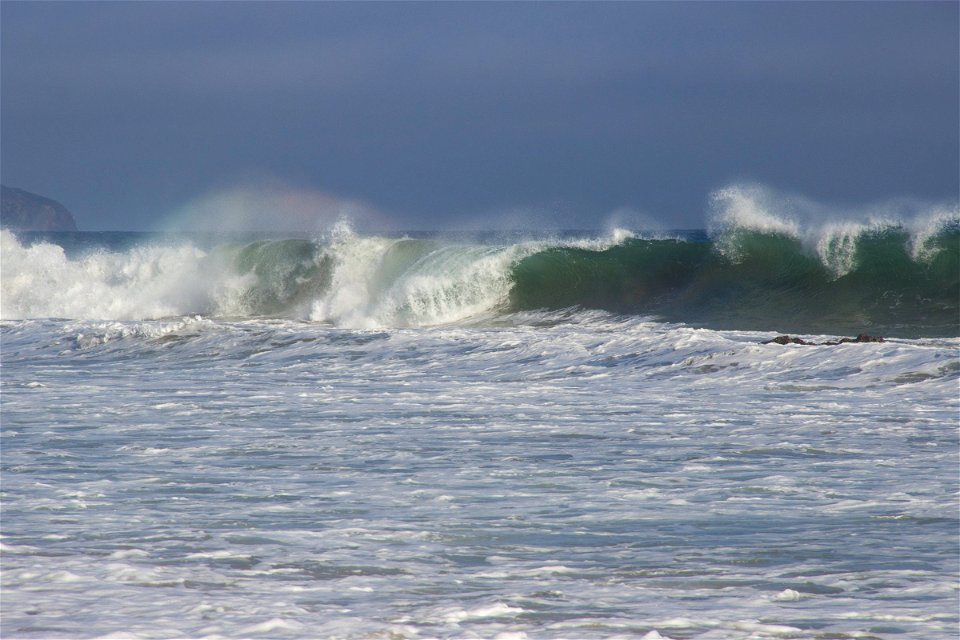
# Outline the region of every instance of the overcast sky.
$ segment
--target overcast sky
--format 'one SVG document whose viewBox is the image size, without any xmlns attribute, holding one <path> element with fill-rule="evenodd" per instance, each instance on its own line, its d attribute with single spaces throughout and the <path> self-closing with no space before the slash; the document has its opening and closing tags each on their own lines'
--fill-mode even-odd
<svg viewBox="0 0 960 640">
<path fill-rule="evenodd" d="M 402 229 L 503 226 L 520 219 L 579 229 L 601 226 L 616 211 L 631 211 L 673 228 L 702 227 L 710 191 L 732 183 L 759 183 L 834 204 L 863 204 L 898 196 L 956 201 L 958 189 L 959 6 L 957 2 L 503 3 L 156 3 L 4 2 L 0 6 L 2 85 L 0 110 L 3 183 L 56 198 L 73 211 L 82 230 L 142 230 L 162 228 L 171 217 L 250 200 L 250 194 L 269 193 L 258 201 L 268 210 L 278 193 L 307 207 L 363 210 L 375 224 Z M 287 225 L 284 214 L 259 213 L 268 225 Z"/>
</svg>

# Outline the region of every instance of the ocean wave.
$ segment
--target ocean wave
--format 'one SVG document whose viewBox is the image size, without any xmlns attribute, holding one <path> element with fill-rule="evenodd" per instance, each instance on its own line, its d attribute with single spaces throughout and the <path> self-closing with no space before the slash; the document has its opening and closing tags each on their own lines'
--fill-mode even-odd
<svg viewBox="0 0 960 640">
<path fill-rule="evenodd" d="M 648 235 L 619 228 L 606 235 L 496 242 L 455 242 L 438 238 L 362 236 L 342 224 L 317 241 L 303 238 L 226 243 L 203 249 L 189 242 L 145 243 L 122 249 L 101 248 L 74 255 L 50 240 L 22 241 L 8 231 L 1 232 L 3 265 L 0 316 L 5 319 L 48 317 L 109 320 L 135 320 L 192 315 L 220 317 L 280 317 L 365 328 L 478 322 L 531 310 L 591 309 L 646 316 L 707 327 L 819 333 L 883 332 L 904 337 L 957 335 L 960 307 L 960 218 L 955 207 L 932 207 L 904 219 L 882 211 L 863 217 L 817 224 L 793 214 L 767 192 L 732 187 L 714 194 L 714 215 L 706 233 Z"/>
</svg>

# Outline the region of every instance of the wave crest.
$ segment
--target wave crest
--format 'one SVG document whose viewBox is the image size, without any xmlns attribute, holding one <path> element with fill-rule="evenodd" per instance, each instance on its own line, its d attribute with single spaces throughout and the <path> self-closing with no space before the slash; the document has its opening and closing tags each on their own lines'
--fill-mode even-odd
<svg viewBox="0 0 960 640">
<path fill-rule="evenodd" d="M 9 230 L 1 233 L 3 263 L 0 318 L 62 317 L 89 320 L 137 320 L 196 315 L 231 318 L 272 317 L 306 320 L 360 328 L 421 326 L 490 319 L 508 313 L 575 308 L 644 315 L 702 326 L 814 333 L 877 332 L 892 336 L 939 336 L 960 334 L 960 217 L 955 206 L 914 210 L 913 217 L 896 217 L 883 208 L 856 219 L 801 223 L 801 215 L 823 214 L 824 208 L 805 200 L 781 201 L 770 191 L 730 188 L 714 195 L 715 214 L 708 232 L 650 236 L 619 228 L 606 237 L 499 242 L 452 242 L 434 238 L 360 236 L 341 223 L 320 240 L 290 239 L 224 244 L 205 250 L 190 243 L 144 244 L 121 250 L 100 249 L 76 255 L 46 240 L 23 244 Z"/>
<path fill-rule="evenodd" d="M 718 251 L 733 261 L 741 260 L 750 250 L 750 238 L 758 236 L 781 236 L 795 241 L 796 246 L 816 257 L 836 279 L 856 271 L 860 257 L 857 252 L 863 238 L 882 235 L 898 235 L 914 260 L 930 261 L 945 247 L 937 238 L 960 224 L 960 209 L 957 204 L 929 203 L 906 199 L 897 199 L 862 207 L 830 207 L 803 196 L 781 193 L 760 185 L 732 185 L 716 191 L 711 195 L 711 213 L 708 231 Z"/>
</svg>

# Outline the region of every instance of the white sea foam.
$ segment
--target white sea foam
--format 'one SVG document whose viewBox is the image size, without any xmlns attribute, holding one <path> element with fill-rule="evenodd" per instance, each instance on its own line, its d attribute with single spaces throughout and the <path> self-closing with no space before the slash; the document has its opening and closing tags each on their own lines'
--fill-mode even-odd
<svg viewBox="0 0 960 640">
<path fill-rule="evenodd" d="M 798 591 L 791 589 L 785 589 L 772 597 L 772 600 L 780 602 L 792 602 L 801 600 L 802 596 Z"/>
<path fill-rule="evenodd" d="M 656 630 L 652 630 L 643 636 L 642 636 L 641 640 L 672 640 L 669 638 L 661 634 Z"/>
<path fill-rule="evenodd" d="M 0 300 L 0 318 L 64 317 L 78 319 L 130 320 L 193 314 L 237 316 L 256 314 L 245 292 L 256 283 L 252 274 L 238 274 L 226 256 L 210 254 L 191 245 L 143 246 L 119 252 L 101 251 L 70 259 L 61 247 L 42 241 L 26 247 L 8 230 L 2 230 L 3 273 Z M 342 222 L 328 232 L 322 255 L 328 256 L 334 265 L 331 286 L 324 292 L 317 292 L 309 311 L 310 319 L 348 327 L 415 326 L 456 322 L 495 310 L 505 302 L 510 289 L 510 267 L 536 249 L 533 243 L 498 246 L 439 245 L 426 252 L 403 272 L 388 272 L 384 261 L 390 250 L 404 240 L 357 236 Z M 95 345 L 98 337 L 80 336 L 77 341 L 87 347 Z"/>
<path fill-rule="evenodd" d="M 83 319 L 144 319 L 211 311 L 217 308 L 217 297 L 240 285 L 236 277 L 214 261 L 206 260 L 206 253 L 190 244 L 171 246 L 138 246 L 123 252 L 97 251 L 78 258 L 69 258 L 60 246 L 45 241 L 24 247 L 9 230 L 0 230 L 0 248 L 3 272 L 0 281 L 0 318 L 59 317 Z"/>
<path fill-rule="evenodd" d="M 956 389 L 960 340 L 954 338 L 816 347 L 760 345 L 770 334 L 712 331 L 599 312 L 522 313 L 502 326 L 447 325 L 370 331 L 275 319 L 100 322 L 43 320 L 4 321 L 2 391 L 4 434 L 3 588 L 5 637 L 45 636 L 54 625 L 66 636 L 373 638 L 381 637 L 744 638 L 881 635 L 885 625 L 909 640 L 956 638 Z M 107 338 L 82 349 L 71 347 L 77 334 Z M 65 602 L 85 616 L 63 616 Z"/>
<path fill-rule="evenodd" d="M 272 619 L 245 627 L 240 630 L 240 634 L 252 636 L 268 636 L 276 634 L 279 632 L 296 632 L 303 629 L 303 624 L 293 620 L 278 618 L 272 618 Z"/>
<path fill-rule="evenodd" d="M 485 605 L 467 610 L 456 610 L 443 614 L 443 619 L 448 622 L 460 622 L 468 620 L 475 620 L 485 618 L 510 617 L 523 613 L 523 609 L 519 607 L 514 607 L 501 602 L 497 602 L 489 605 Z"/>
<path fill-rule="evenodd" d="M 506 301 L 511 283 L 509 277 L 510 267 L 522 257 L 533 251 L 533 245 L 487 246 L 471 246 L 457 245 L 439 246 L 421 256 L 416 262 L 400 273 L 383 272 L 384 261 L 390 249 L 404 240 L 360 237 L 342 227 L 333 239 L 328 251 L 336 265 L 330 292 L 314 301 L 310 316 L 311 320 L 331 322 L 345 327 L 368 328 L 396 326 L 418 326 L 458 322 L 496 309 Z"/>
</svg>

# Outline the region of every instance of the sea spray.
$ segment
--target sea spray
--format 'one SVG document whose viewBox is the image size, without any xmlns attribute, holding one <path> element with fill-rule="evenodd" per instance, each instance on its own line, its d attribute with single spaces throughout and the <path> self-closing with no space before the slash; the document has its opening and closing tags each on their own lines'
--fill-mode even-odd
<svg viewBox="0 0 960 640">
<path fill-rule="evenodd" d="M 818 257 L 836 279 L 856 269 L 861 237 L 866 235 L 885 236 L 901 232 L 905 247 L 914 260 L 928 261 L 949 244 L 945 239 L 960 226 L 960 207 L 955 203 L 928 203 L 902 198 L 860 207 L 830 207 L 796 194 L 785 194 L 760 185 L 732 185 L 711 193 L 708 232 L 717 250 L 732 260 L 737 260 L 751 235 L 780 236 L 793 239 L 805 250 Z"/>
<path fill-rule="evenodd" d="M 649 234 L 623 229 L 606 234 L 544 238 L 533 235 L 490 241 L 451 240 L 440 237 L 392 237 L 356 235 L 343 223 L 316 240 L 298 238 L 195 244 L 179 235 L 78 251 L 70 237 L 23 240 L 3 231 L 2 318 L 52 317 L 110 320 L 134 320 L 180 316 L 298 319 L 356 328 L 410 327 L 469 322 L 499 322 L 507 314 L 537 310 L 594 309 L 716 328 L 851 335 L 863 332 L 905 337 L 957 335 L 960 304 L 960 232 L 955 209 L 935 209 L 923 219 L 842 221 L 805 226 L 775 214 L 741 191 L 717 200 L 728 204 L 713 220 L 709 233 Z"/>
<path fill-rule="evenodd" d="M 335 267 L 329 291 L 313 302 L 309 319 L 354 327 L 371 326 L 372 307 L 375 303 L 376 279 L 386 253 L 394 241 L 382 238 L 362 238 L 352 233 L 335 236 L 327 250 Z"/>
<path fill-rule="evenodd" d="M 341 230 L 333 239 L 327 250 L 335 265 L 333 280 L 329 292 L 314 301 L 310 319 L 354 327 L 415 326 L 456 322 L 492 312 L 503 306 L 511 287 L 510 270 L 517 259 L 533 249 L 524 243 L 509 245 L 481 245 L 447 244 L 432 240 L 410 239 L 366 238 Z"/>
<path fill-rule="evenodd" d="M 103 249 L 90 252 L 79 258 L 69 258 L 62 247 L 45 241 L 25 246 L 8 230 L 1 230 L 0 237 L 2 244 L 3 266 L 0 295 L 0 318 L 57 317 L 97 319 L 136 319 L 157 318 L 194 312 L 208 313 L 217 308 L 210 283 L 223 278 L 229 280 L 235 277 L 204 260 L 207 254 L 189 243 L 173 246 L 136 246 L 120 253 Z"/>
</svg>

